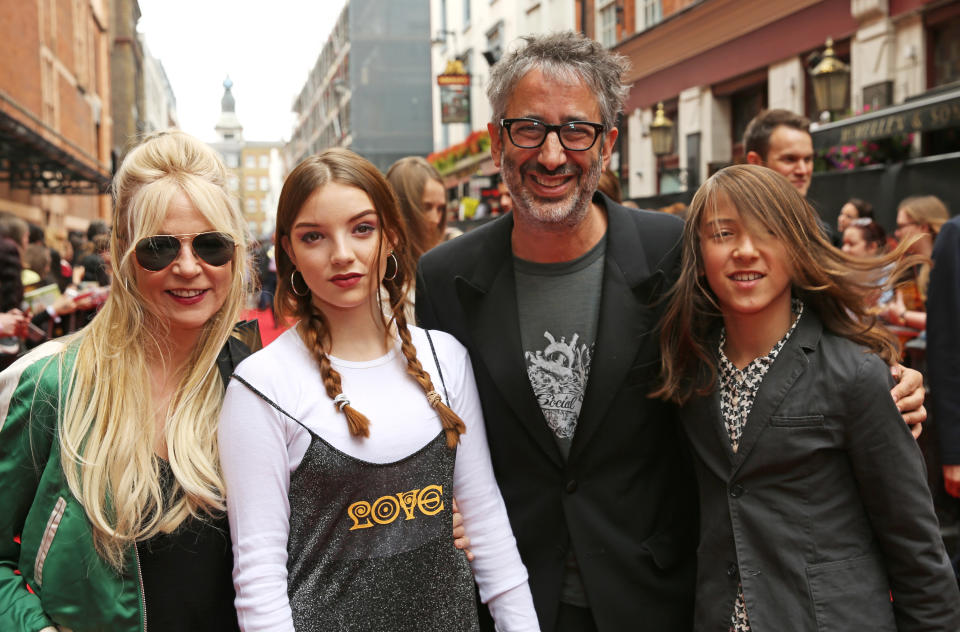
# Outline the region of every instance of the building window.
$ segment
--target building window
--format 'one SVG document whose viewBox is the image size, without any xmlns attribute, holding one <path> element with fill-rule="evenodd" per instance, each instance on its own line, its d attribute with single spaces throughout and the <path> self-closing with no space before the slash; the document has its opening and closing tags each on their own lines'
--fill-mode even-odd
<svg viewBox="0 0 960 632">
<path fill-rule="evenodd" d="M 228 168 L 237 168 L 239 165 L 239 156 L 235 153 L 230 152 L 226 156 L 226 162 Z"/>
<path fill-rule="evenodd" d="M 246 168 L 256 168 L 256 157 L 253 155 L 247 155 L 245 160 L 245 164 Z"/>
<path fill-rule="evenodd" d="M 486 60 L 491 66 L 499 60 L 503 52 L 503 36 L 504 24 L 502 19 L 490 29 L 486 33 L 487 47 L 483 54 Z"/>
<path fill-rule="evenodd" d="M 269 156 L 265 154 L 259 156 L 259 167 L 262 169 L 267 169 L 269 166 Z"/>
<path fill-rule="evenodd" d="M 255 213 L 257 210 L 257 200 L 254 198 L 247 198 L 245 203 L 246 205 L 246 209 L 247 213 Z"/>
<path fill-rule="evenodd" d="M 940 86 L 960 80 L 960 38 L 960 18 L 955 18 L 931 29 L 933 78 L 931 83 L 932 87 Z"/>
<path fill-rule="evenodd" d="M 248 176 L 246 179 L 246 191 L 255 191 L 257 186 L 256 179 L 254 176 Z"/>
<path fill-rule="evenodd" d="M 230 190 L 235 192 L 239 190 L 239 177 L 231 175 L 228 179 L 228 186 Z"/>
<path fill-rule="evenodd" d="M 662 20 L 662 11 L 661 0 L 637 0 L 636 5 L 636 31 L 639 32 L 651 28 Z"/>
<path fill-rule="evenodd" d="M 269 182 L 268 178 L 264 176 L 265 177 L 260 177 L 259 181 L 260 187 L 260 191 L 261 191 L 265 192 L 269 190 Z"/>
<path fill-rule="evenodd" d="M 265 214 L 269 212 L 270 208 L 270 203 L 269 199 L 265 197 L 260 200 L 260 207 L 261 211 Z"/>
<path fill-rule="evenodd" d="M 747 87 L 731 94 L 730 98 L 731 110 L 731 136 L 734 162 L 745 158 L 745 150 L 743 144 L 743 137 L 749 122 L 767 106 L 767 83 Z"/>
<path fill-rule="evenodd" d="M 472 0 L 463 0 L 463 21 L 464 29 L 469 28 L 471 21 L 471 9 L 470 5 Z"/>
<path fill-rule="evenodd" d="M 609 0 L 604 4 L 599 4 L 598 13 L 598 41 L 603 45 L 607 47 L 613 47 L 616 43 L 617 9 L 617 4 L 616 0 Z"/>
</svg>

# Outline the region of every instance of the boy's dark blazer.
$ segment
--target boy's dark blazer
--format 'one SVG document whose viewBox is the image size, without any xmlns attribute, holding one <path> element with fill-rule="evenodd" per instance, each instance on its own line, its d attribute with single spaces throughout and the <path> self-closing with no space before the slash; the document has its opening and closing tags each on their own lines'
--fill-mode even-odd
<svg viewBox="0 0 960 632">
<path fill-rule="evenodd" d="M 873 631 L 960 630 L 960 594 L 940 536 L 920 452 L 890 395 L 892 381 L 887 364 L 851 341 L 825 331 L 816 313 L 808 304 L 796 328 L 763 379 L 743 432 L 738 452 L 734 454 L 720 414 L 719 392 L 695 399 L 681 409 L 682 426 L 692 445 L 703 516 L 698 554 L 696 630 L 727 632 L 740 580 L 752 629 L 804 632 L 812 630 L 868 630 Z"/>
<path fill-rule="evenodd" d="M 595 621 L 600 632 L 642 629 L 665 631 L 690 629 L 696 531 L 696 508 L 692 469 L 678 426 L 675 407 L 647 397 L 660 371 L 657 326 L 664 302 L 656 302 L 672 284 L 678 271 L 681 222 L 666 214 L 626 209 L 597 193 L 593 200 L 607 210 L 608 226 L 603 280 L 593 363 L 569 459 L 565 462 L 545 421 L 527 376 L 521 344 L 511 245 L 512 215 L 508 215 L 433 249 L 421 259 L 417 279 L 416 311 L 420 325 L 449 332 L 469 349 L 480 395 L 495 473 L 504 498 L 520 552 L 527 569 L 541 628 L 554 630 L 561 583 L 568 548 L 574 547 Z"/>
</svg>

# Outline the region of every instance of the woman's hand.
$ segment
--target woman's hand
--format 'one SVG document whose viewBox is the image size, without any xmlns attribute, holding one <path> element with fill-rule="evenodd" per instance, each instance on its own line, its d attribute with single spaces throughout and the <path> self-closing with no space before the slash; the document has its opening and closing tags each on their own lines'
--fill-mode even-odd
<svg viewBox="0 0 960 632">
<path fill-rule="evenodd" d="M 453 500 L 453 528 L 454 546 L 458 549 L 464 550 L 468 561 L 472 562 L 475 559 L 473 553 L 469 550 L 470 540 L 467 536 L 463 522 L 463 518 L 459 511 L 455 497 Z"/>
<path fill-rule="evenodd" d="M 26 318 L 22 312 L 17 308 L 5 313 L 0 313 L 0 335 L 5 336 L 14 336 L 20 326 L 26 322 Z"/>
</svg>

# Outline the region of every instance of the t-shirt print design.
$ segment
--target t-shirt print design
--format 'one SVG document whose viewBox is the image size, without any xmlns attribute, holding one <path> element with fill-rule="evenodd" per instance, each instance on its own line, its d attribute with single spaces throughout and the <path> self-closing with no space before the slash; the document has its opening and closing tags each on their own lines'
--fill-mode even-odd
<svg viewBox="0 0 960 632">
<path fill-rule="evenodd" d="M 548 331 L 544 331 L 544 337 L 548 343 L 543 349 L 527 350 L 524 355 L 530 382 L 549 427 L 559 439 L 570 439 L 574 435 L 589 374 L 594 345 L 578 344 L 580 334 L 574 333 L 568 342 L 565 335 L 558 340 Z"/>
</svg>

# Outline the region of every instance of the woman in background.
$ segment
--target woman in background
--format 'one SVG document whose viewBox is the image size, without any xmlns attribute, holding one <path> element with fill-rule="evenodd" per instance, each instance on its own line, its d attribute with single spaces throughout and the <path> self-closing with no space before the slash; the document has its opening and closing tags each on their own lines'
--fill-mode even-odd
<svg viewBox="0 0 960 632">
<path fill-rule="evenodd" d="M 929 259 L 932 254 L 934 241 L 941 227 L 949 218 L 949 213 L 943 202 L 934 195 L 907 197 L 898 206 L 896 236 L 901 242 L 919 235 L 907 251 L 911 254 L 922 255 L 924 262 L 912 267 L 904 277 L 898 280 L 895 298 L 881 308 L 881 317 L 885 322 L 921 331 L 926 329 L 926 294 L 930 273 Z"/>
<path fill-rule="evenodd" d="M 457 229 L 447 226 L 446 193 L 442 178 L 436 168 L 421 157 L 411 156 L 398 160 L 388 170 L 386 176 L 398 199 L 401 211 L 407 224 L 412 256 L 416 262 L 421 255 L 441 242 L 463 233 Z"/>
</svg>

